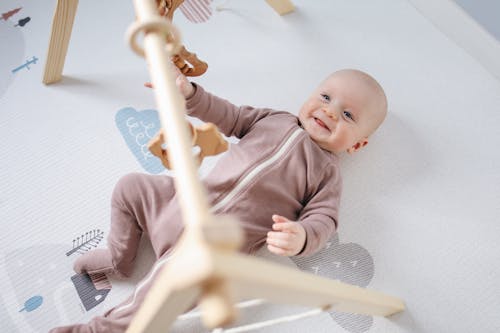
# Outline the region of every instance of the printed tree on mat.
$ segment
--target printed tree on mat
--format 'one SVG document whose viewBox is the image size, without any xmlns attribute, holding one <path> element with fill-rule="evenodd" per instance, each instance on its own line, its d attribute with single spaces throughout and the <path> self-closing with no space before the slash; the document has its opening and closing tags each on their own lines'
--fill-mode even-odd
<svg viewBox="0 0 500 333">
<path fill-rule="evenodd" d="M 32 19 L 29 17 L 25 17 L 25 18 L 18 20 L 18 24 L 15 25 L 15 27 L 19 26 L 24 27 L 24 25 L 25 25 Z"/>
<path fill-rule="evenodd" d="M 80 253 L 80 254 L 89 250 L 96 247 L 100 242 L 103 238 L 104 232 L 98 229 L 96 229 L 85 233 L 73 240 L 73 248 L 65 254 L 68 256 L 76 252 Z"/>
<path fill-rule="evenodd" d="M 19 12 L 22 8 L 23 7 L 20 7 L 2 14 L 2 19 L 6 21 L 9 18 Z"/>
</svg>

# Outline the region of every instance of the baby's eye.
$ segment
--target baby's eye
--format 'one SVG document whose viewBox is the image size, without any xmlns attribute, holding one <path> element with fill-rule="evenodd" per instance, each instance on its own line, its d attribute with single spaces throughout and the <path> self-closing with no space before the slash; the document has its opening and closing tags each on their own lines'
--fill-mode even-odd
<svg viewBox="0 0 500 333">
<path fill-rule="evenodd" d="M 352 120 L 354 120 L 352 114 L 348 111 L 344 111 L 344 115 L 348 118 Z"/>
<path fill-rule="evenodd" d="M 328 102 L 330 101 L 330 96 L 326 94 L 321 94 L 322 99 Z"/>
</svg>

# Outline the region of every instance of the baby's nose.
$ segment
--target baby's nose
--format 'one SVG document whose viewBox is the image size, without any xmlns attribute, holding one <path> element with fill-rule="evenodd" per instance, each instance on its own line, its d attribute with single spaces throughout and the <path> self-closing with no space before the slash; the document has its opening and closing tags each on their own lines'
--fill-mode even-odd
<svg viewBox="0 0 500 333">
<path fill-rule="evenodd" d="M 327 116 L 336 121 L 337 120 L 337 116 L 335 112 L 334 111 L 329 109 L 330 108 L 323 108 L 323 110 Z"/>
</svg>

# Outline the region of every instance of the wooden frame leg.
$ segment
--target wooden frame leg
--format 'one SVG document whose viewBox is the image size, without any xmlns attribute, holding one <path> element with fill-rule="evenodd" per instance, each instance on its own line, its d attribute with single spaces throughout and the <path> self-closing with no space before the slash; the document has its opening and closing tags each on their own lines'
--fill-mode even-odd
<svg viewBox="0 0 500 333">
<path fill-rule="evenodd" d="M 50 39 L 45 64 L 43 79 L 43 84 L 50 84 L 61 80 L 64 65 L 72 30 L 78 4 L 78 0 L 57 0 L 57 2 L 52 24 Z"/>
<path fill-rule="evenodd" d="M 266 0 L 267 3 L 280 15 L 284 15 L 294 11 L 295 9 L 294 5 L 291 0 Z"/>
</svg>

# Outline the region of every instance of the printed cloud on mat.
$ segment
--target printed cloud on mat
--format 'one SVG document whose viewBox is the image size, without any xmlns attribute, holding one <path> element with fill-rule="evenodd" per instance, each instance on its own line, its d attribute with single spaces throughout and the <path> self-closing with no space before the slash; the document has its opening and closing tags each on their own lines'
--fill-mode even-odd
<svg viewBox="0 0 500 333">
<path fill-rule="evenodd" d="M 314 255 L 306 258 L 301 257 L 291 258 L 299 268 L 305 271 L 361 287 L 367 287 L 374 275 L 374 264 L 373 259 L 368 251 L 360 245 L 355 243 L 340 243 L 337 234 L 327 244 L 327 246 Z M 367 332 L 371 327 L 373 323 L 373 318 L 369 316 L 330 311 L 330 317 L 346 330 L 352 333 L 360 333 Z"/>
<path fill-rule="evenodd" d="M 161 129 L 158 113 L 156 110 L 146 110 L 138 111 L 131 107 L 127 107 L 118 111 L 115 117 L 116 126 L 117 126 L 125 142 L 132 153 L 143 168 L 148 172 L 154 174 L 158 174 L 165 170 L 160 160 L 156 157 L 148 150 L 147 145 L 150 140 Z"/>
</svg>

